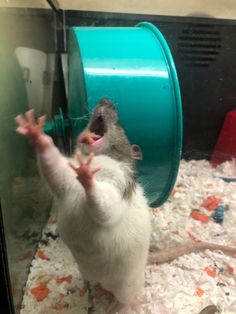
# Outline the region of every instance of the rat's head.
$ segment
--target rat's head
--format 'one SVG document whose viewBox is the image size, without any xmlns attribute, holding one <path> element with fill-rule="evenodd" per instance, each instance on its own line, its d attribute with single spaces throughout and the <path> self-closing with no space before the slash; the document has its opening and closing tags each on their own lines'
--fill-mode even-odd
<svg viewBox="0 0 236 314">
<path fill-rule="evenodd" d="M 118 121 L 118 113 L 116 109 L 112 103 L 108 99 L 104 98 L 98 104 L 95 108 L 92 115 L 90 120 L 86 128 L 78 137 L 78 143 L 79 147 L 84 153 L 88 154 L 92 152 L 96 155 L 107 155 L 118 160 L 128 162 L 133 165 L 134 163 L 134 159 L 141 159 L 141 152 L 137 154 L 137 145 L 133 146 L 130 144 L 128 139 L 123 129 L 120 125 Z"/>
</svg>

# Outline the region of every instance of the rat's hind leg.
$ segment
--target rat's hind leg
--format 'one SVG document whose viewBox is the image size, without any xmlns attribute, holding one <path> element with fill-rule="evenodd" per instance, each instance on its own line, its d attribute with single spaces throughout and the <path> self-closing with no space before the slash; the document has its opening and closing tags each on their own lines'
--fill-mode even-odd
<svg viewBox="0 0 236 314">
<path fill-rule="evenodd" d="M 116 299 L 116 301 L 111 304 L 108 309 L 106 313 L 109 314 L 128 314 L 129 312 L 130 306 L 135 304 L 139 302 L 137 298 L 142 291 L 144 286 L 144 274 L 140 273 L 136 275 L 136 277 L 131 280 L 125 280 L 121 285 L 117 286 L 113 289 L 113 293 Z"/>
</svg>

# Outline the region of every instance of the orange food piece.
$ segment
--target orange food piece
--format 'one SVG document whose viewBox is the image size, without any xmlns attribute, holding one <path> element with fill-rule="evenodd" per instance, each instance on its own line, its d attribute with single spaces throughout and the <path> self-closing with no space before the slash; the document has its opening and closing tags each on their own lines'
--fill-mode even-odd
<svg viewBox="0 0 236 314">
<path fill-rule="evenodd" d="M 212 268 L 206 267 L 205 266 L 204 270 L 208 275 L 208 276 L 212 277 L 216 277 L 216 270 Z"/>
<path fill-rule="evenodd" d="M 209 196 L 204 200 L 203 201 L 201 205 L 203 207 L 210 211 L 214 211 L 219 205 L 221 203 L 221 199 L 219 197 L 212 195 L 214 196 Z"/>
<path fill-rule="evenodd" d="M 61 277 L 57 276 L 56 279 L 57 284 L 62 284 L 60 283 L 66 282 L 70 284 L 72 281 L 72 275 L 68 275 L 68 276 Z"/>
<path fill-rule="evenodd" d="M 193 210 L 190 215 L 192 219 L 193 218 L 194 219 L 202 222 L 205 223 L 209 222 L 209 217 L 195 210 Z"/>
<path fill-rule="evenodd" d="M 197 288 L 195 292 L 195 296 L 196 295 L 200 297 L 204 294 L 204 292 L 201 288 Z"/>
<path fill-rule="evenodd" d="M 46 298 L 48 295 L 50 291 L 46 285 L 44 284 L 40 284 L 40 285 L 35 287 L 31 289 L 31 293 L 34 295 L 35 299 L 39 302 Z"/>
<path fill-rule="evenodd" d="M 41 250 L 40 249 L 37 253 L 37 255 L 40 259 L 44 260 L 48 260 L 49 262 L 50 258 L 49 257 L 45 255 L 45 253 Z"/>
<path fill-rule="evenodd" d="M 232 268 L 230 265 L 227 265 L 227 269 L 228 273 L 233 274 L 234 272 L 233 266 Z"/>
</svg>

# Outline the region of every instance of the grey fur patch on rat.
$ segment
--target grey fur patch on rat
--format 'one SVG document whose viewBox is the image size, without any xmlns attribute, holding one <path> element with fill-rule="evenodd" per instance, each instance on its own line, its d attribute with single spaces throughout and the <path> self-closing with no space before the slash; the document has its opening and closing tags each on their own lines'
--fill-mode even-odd
<svg viewBox="0 0 236 314">
<path fill-rule="evenodd" d="M 115 137 L 110 136 L 109 140 L 111 144 L 110 148 L 107 152 L 107 155 L 119 161 L 121 161 L 125 162 L 128 166 L 130 170 L 131 171 L 126 171 L 127 185 L 125 191 L 123 192 L 123 196 L 126 200 L 127 199 L 131 198 L 133 192 L 134 192 L 136 184 L 136 167 L 134 158 L 132 156 L 132 148 L 130 143 L 124 131 L 121 126 L 117 124 L 117 125 L 114 126 L 115 130 L 111 132 L 118 135 L 119 136 L 113 136 Z"/>
<path fill-rule="evenodd" d="M 87 128 L 91 131 L 96 130 L 96 120 L 100 119 L 102 126 L 102 132 L 106 133 L 108 140 L 109 146 L 108 144 L 101 153 L 117 160 L 123 162 L 128 165 L 126 172 L 127 183 L 124 191 L 122 191 L 124 199 L 131 199 L 132 194 L 135 190 L 136 184 L 136 162 L 133 156 L 132 146 L 129 141 L 126 135 L 124 130 L 119 122 L 118 113 L 115 107 L 108 99 L 104 98 L 98 104 L 95 108 L 93 112 L 92 116 Z"/>
</svg>

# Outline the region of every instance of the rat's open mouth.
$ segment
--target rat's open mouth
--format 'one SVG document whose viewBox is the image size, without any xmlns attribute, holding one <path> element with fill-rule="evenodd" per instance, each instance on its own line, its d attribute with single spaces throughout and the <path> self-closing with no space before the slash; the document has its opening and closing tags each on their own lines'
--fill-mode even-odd
<svg viewBox="0 0 236 314">
<path fill-rule="evenodd" d="M 89 129 L 91 133 L 91 137 L 94 142 L 95 142 L 102 138 L 106 132 L 107 131 L 106 128 L 103 117 L 101 115 L 97 117 L 92 121 L 92 122 Z"/>
<path fill-rule="evenodd" d="M 96 148 L 97 148 L 102 144 L 104 136 L 107 130 L 103 117 L 100 115 L 93 119 L 90 125 L 89 129 L 80 134 L 79 138 L 78 139 L 79 143 L 82 143 L 91 147 Z"/>
</svg>

